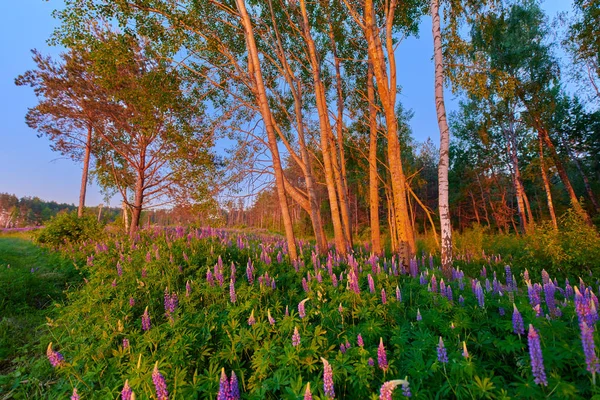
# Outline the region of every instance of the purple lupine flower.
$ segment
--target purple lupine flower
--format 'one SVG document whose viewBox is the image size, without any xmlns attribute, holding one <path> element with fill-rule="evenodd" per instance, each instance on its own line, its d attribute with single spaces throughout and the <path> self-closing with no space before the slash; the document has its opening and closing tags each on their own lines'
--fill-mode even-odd
<svg viewBox="0 0 600 400">
<path fill-rule="evenodd" d="M 385 349 L 383 343 L 382 338 L 380 338 L 380 343 L 379 345 L 377 355 L 378 353 L 378 364 L 379 368 L 386 372 L 389 366 L 387 360 L 386 350 Z"/>
<path fill-rule="evenodd" d="M 252 310 L 251 314 L 248 320 L 248 325 L 251 326 L 255 324 L 256 322 L 254 315 L 254 310 Z"/>
<path fill-rule="evenodd" d="M 269 308 L 268 310 L 268 320 L 270 324 L 270 325 L 274 325 L 276 321 L 275 320 L 271 315 L 270 310 Z"/>
<path fill-rule="evenodd" d="M 503 307 L 499 307 L 499 314 L 500 316 L 504 316 L 505 314 L 505 309 Z"/>
<path fill-rule="evenodd" d="M 464 304 L 464 297 L 461 295 L 459 295 L 459 303 L 462 307 Z"/>
<path fill-rule="evenodd" d="M 484 308 L 485 306 L 485 299 L 484 295 L 483 290 L 479 281 L 476 282 L 475 291 L 475 295 L 476 297 L 480 308 Z"/>
<path fill-rule="evenodd" d="M 400 288 L 397 285 L 396 290 L 396 298 L 398 302 L 402 302 L 402 296 Z"/>
<path fill-rule="evenodd" d="M 211 271 L 209 267 L 207 270 L 206 277 L 206 279 L 209 285 L 210 286 L 212 287 L 214 285 L 214 281 L 212 272 Z"/>
<path fill-rule="evenodd" d="M 370 293 L 374 293 L 375 290 L 374 281 L 371 275 L 372 274 L 368 274 L 367 280 L 368 278 L 368 284 Z"/>
<path fill-rule="evenodd" d="M 135 299 L 132 297 L 130 297 L 129 302 L 130 307 L 134 307 L 135 305 Z"/>
<path fill-rule="evenodd" d="M 147 271 L 145 267 L 143 267 L 141 271 L 141 277 L 143 278 L 147 277 Z"/>
<path fill-rule="evenodd" d="M 131 388 L 128 383 L 128 380 L 126 380 L 122 390 L 121 393 L 121 400 L 132 400 L 133 392 Z"/>
<path fill-rule="evenodd" d="M 152 379 L 156 390 L 156 394 L 157 400 L 168 400 L 168 394 L 167 385 L 164 376 L 159 372 L 158 367 L 158 362 L 156 362 L 152 375 Z"/>
<path fill-rule="evenodd" d="M 513 287 L 513 281 L 511 268 L 509 265 L 505 265 L 505 278 L 506 282 L 507 290 L 511 290 Z"/>
<path fill-rule="evenodd" d="M 464 340 L 463 342 L 463 348 L 462 355 L 464 358 L 468 358 L 469 356 L 469 354 L 466 346 L 466 342 Z"/>
<path fill-rule="evenodd" d="M 292 336 L 292 345 L 295 347 L 300 345 L 301 338 L 300 337 L 297 327 L 295 327 L 294 330 L 294 332 Z"/>
<path fill-rule="evenodd" d="M 287 304 L 286 306 L 284 316 L 284 317 L 288 317 L 289 315 L 289 309 Z"/>
<path fill-rule="evenodd" d="M 127 349 L 130 345 L 129 340 L 126 338 L 124 338 L 122 342 L 123 349 Z"/>
<path fill-rule="evenodd" d="M 224 368 L 222 368 L 222 370 L 220 380 L 219 391 L 217 396 L 217 400 L 228 400 L 228 397 L 230 393 L 229 383 Z"/>
<path fill-rule="evenodd" d="M 236 303 L 237 299 L 236 293 L 235 290 L 234 280 L 232 279 L 230 279 L 230 286 L 229 290 L 230 294 L 230 299 L 231 303 Z"/>
<path fill-rule="evenodd" d="M 187 281 L 186 282 L 186 297 L 189 297 L 191 293 L 191 284 L 189 280 Z"/>
<path fill-rule="evenodd" d="M 340 346 L 340 350 L 342 354 L 345 354 L 346 350 L 347 350 L 345 344 L 346 343 L 342 343 Z"/>
<path fill-rule="evenodd" d="M 447 299 L 451 302 L 453 301 L 453 294 L 452 287 L 449 285 L 447 285 L 446 290 L 446 295 Z"/>
<path fill-rule="evenodd" d="M 412 395 L 410 390 L 409 383 L 407 380 L 406 382 L 402 384 L 403 394 L 406 397 L 411 397 Z"/>
<path fill-rule="evenodd" d="M 381 293 L 381 298 L 382 304 L 386 304 L 387 300 L 386 293 L 384 288 L 382 288 Z"/>
<path fill-rule="evenodd" d="M 343 314 L 344 309 L 341 303 L 340 303 L 338 308 L 338 312 L 341 314 Z"/>
<path fill-rule="evenodd" d="M 305 318 L 306 314 L 305 309 L 305 303 L 310 299 L 308 298 L 307 298 L 303 300 L 298 304 L 298 310 L 300 318 Z"/>
<path fill-rule="evenodd" d="M 50 342 L 47 349 L 47 357 L 52 366 L 52 367 L 56 368 L 60 366 L 64 363 L 64 358 L 61 353 L 57 352 L 52 349 L 52 342 Z"/>
<path fill-rule="evenodd" d="M 370 366 L 374 366 L 374 361 L 372 357 L 371 356 L 368 360 L 368 365 Z"/>
<path fill-rule="evenodd" d="M 401 380 L 393 380 L 391 381 L 387 381 L 381 386 L 379 400 L 392 400 L 392 396 L 394 389 L 398 386 L 402 384 L 407 381 Z"/>
<path fill-rule="evenodd" d="M 306 278 L 303 277 L 302 280 L 302 285 L 303 289 L 307 294 L 310 290 L 310 289 L 308 285 L 308 283 L 306 279 Z"/>
<path fill-rule="evenodd" d="M 529 273 L 527 269 L 526 268 L 523 274 L 523 278 L 525 282 L 526 280 L 526 282 L 530 280 Z"/>
<path fill-rule="evenodd" d="M 433 276 L 432 274 L 431 281 L 431 290 L 433 293 L 437 293 L 438 288 L 437 287 L 437 279 L 434 274 Z"/>
<path fill-rule="evenodd" d="M 447 351 L 444 345 L 444 343 L 441 336 L 440 335 L 437 350 L 437 357 L 439 362 L 444 363 L 448 363 L 448 360 Z"/>
<path fill-rule="evenodd" d="M 416 319 L 417 321 L 421 321 L 422 319 L 422 317 L 419 308 L 417 311 Z"/>
<path fill-rule="evenodd" d="M 229 385 L 229 393 L 228 400 L 239 400 L 240 398 L 240 393 L 238 381 L 237 377 L 234 371 L 232 371 L 230 380 Z"/>
<path fill-rule="evenodd" d="M 120 264 L 120 262 L 117 262 L 117 272 L 118 276 L 122 276 L 123 272 L 123 270 Z"/>
<path fill-rule="evenodd" d="M 364 342 L 362 337 L 360 333 L 357 336 L 357 343 L 359 347 L 364 347 Z"/>
<path fill-rule="evenodd" d="M 304 396 L 303 400 L 313 400 L 313 398 L 310 389 L 310 382 L 308 382 L 306 388 L 304 395 Z"/>
<path fill-rule="evenodd" d="M 117 282 L 116 278 L 112 281 L 111 285 L 112 287 L 116 287 L 117 286 Z"/>
<path fill-rule="evenodd" d="M 322 358 L 321 359 L 324 365 L 323 382 L 324 380 L 324 395 L 330 398 L 335 398 L 335 394 L 333 382 L 333 376 L 332 367 L 326 359 Z"/>
<path fill-rule="evenodd" d="M 145 331 L 149 330 L 151 326 L 151 322 L 150 317 L 148 312 L 148 308 L 147 306 L 142 316 L 142 329 Z"/>
<path fill-rule="evenodd" d="M 525 333 L 524 329 L 523 320 L 521 315 L 515 304 L 513 302 L 513 305 L 514 309 L 512 318 L 513 326 L 513 332 L 516 334 L 521 335 Z"/>
<path fill-rule="evenodd" d="M 550 281 L 547 283 L 545 283 L 543 287 L 545 296 L 546 304 L 548 308 L 548 310 L 551 316 L 556 316 L 557 312 L 556 309 L 555 294 L 556 288 L 553 283 L 554 282 Z"/>
<path fill-rule="evenodd" d="M 446 296 L 446 285 L 443 279 L 443 277 L 440 281 L 440 293 L 442 296 Z"/>
<path fill-rule="evenodd" d="M 586 364 L 586 368 L 593 376 L 595 381 L 595 374 L 600 371 L 600 366 L 599 361 L 597 355 L 595 351 L 594 334 L 594 328 L 587 325 L 585 321 L 581 321 L 580 326 L 581 335 L 583 351 L 585 356 Z"/>
<path fill-rule="evenodd" d="M 69 398 L 72 400 L 80 400 L 80 397 L 78 393 L 77 394 L 77 389 L 75 388 L 73 388 L 72 396 Z"/>
<path fill-rule="evenodd" d="M 427 283 L 427 279 L 422 271 L 420 275 L 420 279 L 419 281 L 421 285 L 426 285 Z"/>
<path fill-rule="evenodd" d="M 565 281 L 565 297 L 569 298 L 573 297 L 574 293 L 573 287 L 570 284 L 567 278 Z"/>
<path fill-rule="evenodd" d="M 546 386 L 548 384 L 544 366 L 539 334 L 535 329 L 531 323 L 529 326 L 528 338 L 528 342 L 531 362 L 532 373 L 534 377 L 534 383 Z"/>
<path fill-rule="evenodd" d="M 542 283 L 545 284 L 549 283 L 550 282 L 550 278 L 548 273 L 544 268 L 542 271 Z"/>
</svg>

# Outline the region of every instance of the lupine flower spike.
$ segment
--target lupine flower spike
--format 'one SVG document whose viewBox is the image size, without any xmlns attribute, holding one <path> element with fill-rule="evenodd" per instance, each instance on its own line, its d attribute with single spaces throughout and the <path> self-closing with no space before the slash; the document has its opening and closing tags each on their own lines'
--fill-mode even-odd
<svg viewBox="0 0 600 400">
<path fill-rule="evenodd" d="M 53 350 L 52 347 L 52 342 L 50 342 L 47 349 L 47 356 L 52 366 L 52 367 L 56 368 L 60 366 L 64 363 L 64 357 L 60 353 Z"/>
<path fill-rule="evenodd" d="M 72 400 L 80 400 L 80 397 L 78 393 L 77 394 L 77 389 L 75 388 L 73 388 L 72 396 L 69 398 Z"/>
<path fill-rule="evenodd" d="M 321 358 L 324 365 L 324 372 L 323 376 L 324 386 L 324 392 L 325 396 L 332 399 L 335 398 L 335 394 L 332 375 L 333 375 L 331 366 L 327 360 L 323 358 Z"/>
<path fill-rule="evenodd" d="M 133 392 L 131 388 L 128 383 L 128 380 L 126 380 L 121 393 L 121 400 L 133 400 L 134 398 Z"/>
<path fill-rule="evenodd" d="M 513 329 L 514 333 L 519 335 L 519 336 L 525 333 L 524 328 L 523 321 L 522 317 L 515 304 L 513 303 L 514 310 L 512 319 L 513 325 Z"/>
<path fill-rule="evenodd" d="M 228 400 L 239 400 L 240 398 L 240 394 L 238 381 L 234 371 L 232 371 L 230 380 L 229 385 L 229 393 Z"/>
<path fill-rule="evenodd" d="M 166 382 L 163 376 L 158 369 L 158 362 L 156 362 L 152 375 L 152 379 L 155 386 L 157 400 L 168 400 L 168 392 Z"/>
<path fill-rule="evenodd" d="M 437 351 L 438 361 L 445 364 L 449 362 L 448 361 L 447 351 L 444 345 L 444 343 L 441 336 L 440 335 Z"/>
<path fill-rule="evenodd" d="M 548 384 L 544 366 L 543 359 L 540 342 L 540 338 L 538 333 L 535 329 L 531 323 L 529 326 L 528 341 L 530 356 L 531 361 L 532 373 L 534 377 L 534 383 L 546 386 Z"/>
<path fill-rule="evenodd" d="M 275 323 L 275 319 L 271 316 L 270 311 L 270 309 L 268 309 L 268 320 L 271 325 L 274 325 Z"/>
<path fill-rule="evenodd" d="M 378 349 L 378 365 L 384 372 L 385 373 L 388 369 L 388 365 L 386 351 L 383 344 L 382 338 L 380 338 L 380 343 Z"/>
<path fill-rule="evenodd" d="M 469 354 L 466 346 L 466 342 L 464 340 L 463 342 L 463 350 L 462 354 L 464 358 L 468 358 L 469 356 Z"/>
<path fill-rule="evenodd" d="M 297 326 L 296 328 L 295 326 L 294 331 L 292 338 L 292 345 L 295 347 L 299 345 L 301 340 Z"/>
<path fill-rule="evenodd" d="M 312 396 L 310 389 L 310 382 L 308 382 L 306 386 L 306 390 L 305 391 L 303 400 L 311 400 L 313 399 Z"/>
<path fill-rule="evenodd" d="M 306 316 L 305 307 L 305 303 L 310 299 L 308 298 L 307 298 L 303 300 L 298 304 L 298 310 L 300 318 L 304 318 Z"/>
<path fill-rule="evenodd" d="M 388 381 L 386 382 L 381 386 L 379 399 L 382 400 L 392 400 L 392 395 L 394 390 L 397 386 L 401 385 L 404 387 L 405 384 L 408 385 L 408 382 L 405 380 L 391 380 L 393 381 Z"/>
<path fill-rule="evenodd" d="M 230 393 L 229 384 L 226 373 L 224 368 L 222 368 L 220 380 L 219 391 L 217 396 L 217 400 L 228 400 L 228 397 Z"/>
</svg>

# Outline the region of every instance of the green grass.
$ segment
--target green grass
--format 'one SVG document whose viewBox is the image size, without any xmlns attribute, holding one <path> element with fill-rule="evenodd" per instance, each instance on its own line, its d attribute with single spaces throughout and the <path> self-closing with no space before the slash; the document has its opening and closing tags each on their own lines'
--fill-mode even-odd
<svg viewBox="0 0 600 400">
<path fill-rule="evenodd" d="M 79 274 L 72 263 L 56 254 L 52 254 L 34 244 L 26 234 L 5 234 L 0 236 L 0 399 L 11 398 L 11 389 L 20 384 L 21 366 L 29 362 L 34 357 L 39 357 L 41 346 L 39 339 L 47 331 L 46 318 L 51 317 L 57 303 L 62 303 L 64 290 L 79 280 Z"/>
</svg>

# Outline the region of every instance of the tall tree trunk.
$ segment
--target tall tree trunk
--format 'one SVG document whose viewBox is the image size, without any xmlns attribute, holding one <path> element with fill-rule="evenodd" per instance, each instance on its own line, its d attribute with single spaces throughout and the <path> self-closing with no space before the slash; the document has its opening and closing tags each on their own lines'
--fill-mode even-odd
<svg viewBox="0 0 600 400">
<path fill-rule="evenodd" d="M 338 58 L 336 44 L 331 25 L 329 23 L 329 36 L 334 59 L 335 76 L 336 80 L 337 106 L 336 131 L 337 147 L 336 159 L 339 163 L 336 176 L 336 185 L 339 195 L 341 215 L 346 240 L 351 248 L 352 244 L 352 232 L 350 222 L 349 199 L 345 160 L 345 153 L 343 143 L 343 116 L 344 104 L 340 63 L 340 59 Z"/>
<path fill-rule="evenodd" d="M 546 129 L 541 124 L 539 120 L 536 120 L 538 134 L 548 150 L 563 184 L 568 192 L 571 203 L 574 209 L 589 226 L 594 226 L 588 214 L 581 205 L 575 193 L 563 164 L 558 155 Z"/>
<path fill-rule="evenodd" d="M 528 229 L 528 223 L 524 198 L 524 188 L 522 182 L 518 161 L 518 157 L 516 147 L 516 142 L 514 139 L 514 132 L 511 125 L 511 129 L 503 129 L 507 147 L 507 151 L 511 161 L 511 173 L 517 201 L 517 206 L 519 217 L 520 232 L 525 233 Z"/>
<path fill-rule="evenodd" d="M 544 153 L 543 142 L 540 136 L 539 139 L 539 147 L 540 163 L 540 167 L 546 195 L 548 208 L 551 218 L 554 229 L 558 231 L 558 227 L 556 215 L 554 209 L 552 197 L 550 183 L 547 174 L 544 161 Z"/>
<path fill-rule="evenodd" d="M 452 231 L 449 204 L 448 178 L 449 158 L 449 128 L 447 123 L 443 90 L 444 76 L 441 31 L 439 9 L 439 0 L 431 0 L 430 10 L 432 17 L 432 32 L 434 44 L 435 78 L 435 97 L 437 117 L 440 133 L 440 157 L 438 169 L 439 194 L 438 201 L 440 215 L 441 235 L 441 262 L 443 274 L 448 278 L 451 278 L 452 264 Z"/>
<path fill-rule="evenodd" d="M 92 135 L 93 129 L 91 124 L 88 124 L 88 130 L 85 148 L 85 151 L 83 163 L 83 168 L 81 182 L 78 210 L 78 216 L 80 219 L 83 215 L 85 207 L 85 202 L 87 186 L 89 171 L 89 166 L 91 151 L 91 147 Z"/>
<path fill-rule="evenodd" d="M 123 220 L 125 229 L 125 233 L 129 231 L 129 221 L 128 206 L 126 201 L 125 199 L 122 203 Z"/>
<path fill-rule="evenodd" d="M 600 208 L 592 190 L 587 176 L 583 170 L 582 166 L 578 159 L 574 154 L 567 140 L 566 141 L 563 136 L 562 142 L 566 150 L 569 157 L 572 161 L 581 176 L 583 180 L 585 189 L 590 200 L 593 206 L 596 213 L 600 212 Z"/>
<path fill-rule="evenodd" d="M 132 209 L 132 215 L 130 229 L 129 233 L 132 237 L 136 233 L 139 228 L 140 219 L 144 200 L 144 189 L 143 191 L 144 183 L 144 168 L 140 168 L 137 172 L 137 176 L 135 185 L 134 196 L 134 201 Z"/>
<path fill-rule="evenodd" d="M 367 83 L 367 92 L 369 104 L 369 128 L 370 132 L 369 139 L 369 180 L 370 222 L 372 249 L 375 254 L 382 254 L 379 214 L 379 199 L 377 161 L 377 113 L 375 105 L 375 95 L 373 85 L 373 68 L 370 62 L 368 66 Z"/>
<path fill-rule="evenodd" d="M 254 89 L 267 134 L 268 138 L 268 142 L 272 156 L 273 167 L 275 175 L 276 188 L 285 232 L 289 258 L 295 261 L 298 257 L 292 223 L 290 215 L 288 203 L 285 191 L 283 172 L 271 111 L 269 107 L 267 94 L 262 75 L 258 53 L 258 49 L 255 41 L 252 24 L 245 5 L 245 0 L 236 0 L 236 4 L 240 15 L 245 34 L 248 54 L 248 61 L 250 73 L 253 79 Z"/>
<path fill-rule="evenodd" d="M 392 31 L 396 0 L 391 0 L 386 11 L 386 46 L 388 63 L 386 64 L 382 45 L 379 35 L 379 28 L 375 19 L 373 0 L 366 0 L 364 10 L 365 18 L 365 34 L 368 46 L 369 59 L 372 63 L 377 84 L 377 88 L 383 107 L 387 130 L 387 149 L 392 188 L 393 203 L 399 254 L 401 263 L 408 264 L 415 252 L 415 240 L 407 204 L 406 181 L 402 165 L 400 147 L 398 136 L 398 123 L 395 111 L 397 87 L 396 80 L 396 67 Z M 389 69 L 389 82 L 388 79 L 388 67 Z"/>
<path fill-rule="evenodd" d="M 307 45 L 313 78 L 317 109 L 320 127 L 321 144 L 325 176 L 334 231 L 334 238 L 337 251 L 342 254 L 346 253 L 349 245 L 344 234 L 344 229 L 342 224 L 334 174 L 335 165 L 332 158 L 336 156 L 335 148 L 331 146 L 332 139 L 331 127 L 324 87 L 320 77 L 320 69 L 316 52 L 316 48 L 310 32 L 310 28 L 304 0 L 300 0 L 300 4 L 302 15 L 302 25 L 304 33 L 304 39 Z"/>
</svg>

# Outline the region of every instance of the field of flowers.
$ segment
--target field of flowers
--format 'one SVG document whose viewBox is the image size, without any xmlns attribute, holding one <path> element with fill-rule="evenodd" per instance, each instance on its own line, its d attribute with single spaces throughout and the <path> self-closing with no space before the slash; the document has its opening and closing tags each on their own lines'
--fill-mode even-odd
<svg viewBox="0 0 600 400">
<path fill-rule="evenodd" d="M 498 257 L 489 257 L 481 268 L 459 260 L 450 280 L 443 278 L 434 258 L 420 257 L 405 268 L 392 257 L 377 258 L 361 247 L 345 257 L 332 252 L 319 257 L 309 243 L 301 243 L 302 260 L 291 264 L 282 240 L 212 229 L 188 230 L 181 229 L 144 231 L 134 241 L 125 236 L 66 250 L 85 278 L 81 286 L 69 292 L 68 301 L 58 310 L 56 319 L 48 319 L 47 356 L 37 361 L 36 373 L 53 377 L 44 388 L 44 398 L 100 398 L 145 399 L 202 399 L 461 398 L 592 398 L 600 395 L 595 379 L 600 367 L 595 346 L 599 282 L 590 276 L 569 280 L 504 264 Z"/>
</svg>

